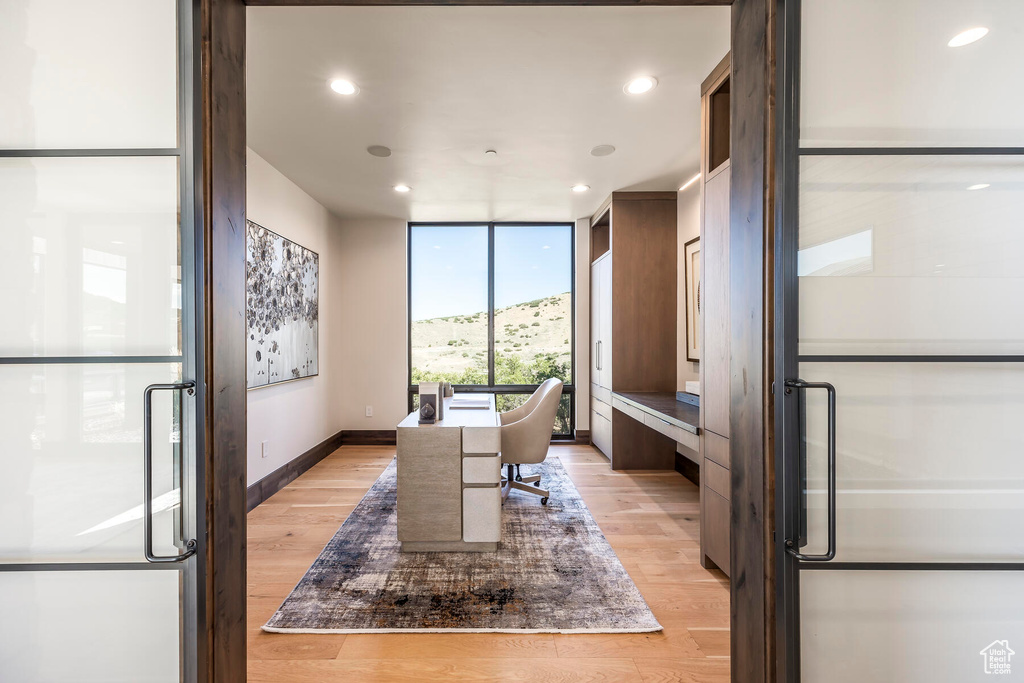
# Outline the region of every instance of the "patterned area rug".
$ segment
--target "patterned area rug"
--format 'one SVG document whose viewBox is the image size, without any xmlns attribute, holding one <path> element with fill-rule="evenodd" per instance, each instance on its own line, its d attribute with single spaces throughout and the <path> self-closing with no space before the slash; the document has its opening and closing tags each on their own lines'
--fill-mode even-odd
<svg viewBox="0 0 1024 683">
<path fill-rule="evenodd" d="M 392 462 L 358 505 L 263 630 L 271 632 L 300 633 L 433 632 L 600 633 L 650 632 L 662 629 L 592 517 L 558 459 L 550 456 L 543 465 L 529 467 L 529 474 L 542 474 L 542 485 L 552 492 L 549 504 L 542 507 L 537 496 L 513 491 L 503 506 L 503 536 L 497 553 L 400 553 L 396 527 L 396 463 Z"/>
</svg>

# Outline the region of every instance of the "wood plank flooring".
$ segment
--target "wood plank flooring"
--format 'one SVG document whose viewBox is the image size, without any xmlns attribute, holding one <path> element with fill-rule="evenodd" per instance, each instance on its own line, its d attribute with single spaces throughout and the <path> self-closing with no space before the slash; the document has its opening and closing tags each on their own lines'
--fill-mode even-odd
<svg viewBox="0 0 1024 683">
<path fill-rule="evenodd" d="M 472 681 L 698 683 L 727 683 L 729 679 L 729 587 L 723 573 L 703 569 L 699 563 L 699 495 L 697 487 L 674 472 L 612 472 L 606 458 L 589 446 L 553 446 L 551 454 L 559 457 L 608 540 L 665 630 L 654 634 L 374 634 L 325 635 L 269 634 L 260 630 L 394 456 L 394 446 L 344 446 L 255 509 L 248 515 L 248 681 L 264 683 L 311 682 Z"/>
</svg>

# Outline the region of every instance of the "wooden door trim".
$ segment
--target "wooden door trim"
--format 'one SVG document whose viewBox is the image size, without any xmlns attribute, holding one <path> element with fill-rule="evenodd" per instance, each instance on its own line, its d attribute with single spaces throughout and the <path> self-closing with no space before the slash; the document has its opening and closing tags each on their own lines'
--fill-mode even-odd
<svg viewBox="0 0 1024 683">
<path fill-rule="evenodd" d="M 380 0 L 248 0 L 253 6 L 508 5 L 646 6 L 651 5 L 732 5 L 732 77 L 733 99 L 730 215 L 732 386 L 731 390 L 732 488 L 732 680 L 753 683 L 772 680 L 774 624 L 773 548 L 771 542 L 772 443 L 765 427 L 771 424 L 771 328 L 773 216 L 774 44 L 773 39 L 775 7 L 786 0 Z M 244 335 L 245 303 L 245 0 L 196 0 L 201 12 L 203 177 L 201 183 L 206 230 L 206 339 L 208 512 L 207 602 L 209 653 L 208 682 L 243 683 L 246 675 L 245 534 L 246 482 L 246 416 Z"/>
</svg>

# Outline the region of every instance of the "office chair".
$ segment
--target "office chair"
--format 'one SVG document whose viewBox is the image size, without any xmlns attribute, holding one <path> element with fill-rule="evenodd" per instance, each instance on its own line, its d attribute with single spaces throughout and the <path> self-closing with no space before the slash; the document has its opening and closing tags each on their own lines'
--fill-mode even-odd
<svg viewBox="0 0 1024 683">
<path fill-rule="evenodd" d="M 507 498 L 513 488 L 541 496 L 541 504 L 547 505 L 550 492 L 540 487 L 540 475 L 524 477 L 518 475 L 519 466 L 523 464 L 538 464 L 545 460 L 551 440 L 551 434 L 561 397 L 563 382 L 555 378 L 550 378 L 541 384 L 524 405 L 500 415 L 501 423 L 501 452 L 502 462 L 506 467 L 506 475 L 502 480 L 502 501 Z M 513 466 L 518 474 L 513 477 Z"/>
</svg>

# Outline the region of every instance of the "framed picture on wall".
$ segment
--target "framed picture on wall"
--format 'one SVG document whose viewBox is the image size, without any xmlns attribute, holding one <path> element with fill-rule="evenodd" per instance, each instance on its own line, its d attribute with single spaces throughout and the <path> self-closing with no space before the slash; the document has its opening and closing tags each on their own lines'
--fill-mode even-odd
<svg viewBox="0 0 1024 683">
<path fill-rule="evenodd" d="M 318 254 L 252 221 L 247 221 L 246 245 L 247 257 L 247 385 L 249 389 L 318 375 Z"/>
<path fill-rule="evenodd" d="M 684 243 L 684 269 L 685 289 L 686 343 L 687 347 L 686 356 L 688 361 L 700 361 L 700 322 L 701 310 L 700 267 L 700 238 L 698 237 Z"/>
</svg>

